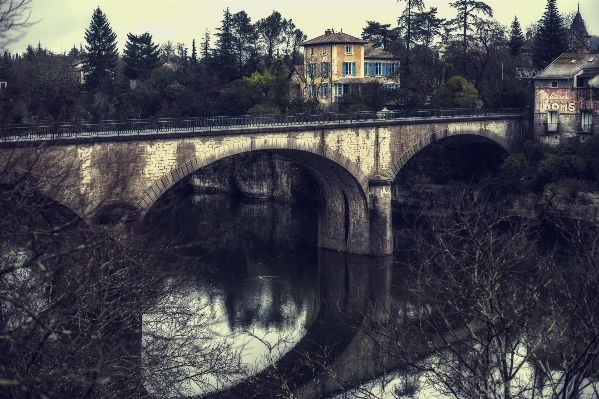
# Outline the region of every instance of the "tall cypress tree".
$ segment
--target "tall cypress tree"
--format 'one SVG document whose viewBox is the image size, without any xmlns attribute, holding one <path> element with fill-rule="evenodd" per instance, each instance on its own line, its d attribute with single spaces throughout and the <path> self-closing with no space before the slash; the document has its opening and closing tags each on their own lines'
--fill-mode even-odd
<svg viewBox="0 0 599 399">
<path fill-rule="evenodd" d="M 91 89 L 97 88 L 103 83 L 110 80 L 114 73 L 118 56 L 116 35 L 112 30 L 106 17 L 98 7 L 94 12 L 89 27 L 85 32 L 85 39 L 87 43 L 84 54 L 86 58 L 83 69 L 86 81 L 86 86 Z"/>
<path fill-rule="evenodd" d="M 560 55 L 568 51 L 569 46 L 563 19 L 558 10 L 556 4 L 556 0 L 547 0 L 547 4 L 546 9 L 540 21 L 536 36 L 534 40 L 532 57 L 534 65 L 539 68 L 544 68 Z"/>
<path fill-rule="evenodd" d="M 125 46 L 123 58 L 125 65 L 124 74 L 130 79 L 146 78 L 150 72 L 160 64 L 158 46 L 153 43 L 152 36 L 147 32 L 141 35 L 135 35 L 128 33 L 128 39 Z"/>
<path fill-rule="evenodd" d="M 197 52 L 196 48 L 195 39 L 192 39 L 192 50 L 190 60 L 193 65 L 197 64 Z"/>
<path fill-rule="evenodd" d="M 514 56 L 518 55 L 522 46 L 524 43 L 525 39 L 523 34 L 517 17 L 515 17 L 511 25 L 511 29 L 509 38 L 508 45 L 510 49 L 510 53 Z"/>
</svg>

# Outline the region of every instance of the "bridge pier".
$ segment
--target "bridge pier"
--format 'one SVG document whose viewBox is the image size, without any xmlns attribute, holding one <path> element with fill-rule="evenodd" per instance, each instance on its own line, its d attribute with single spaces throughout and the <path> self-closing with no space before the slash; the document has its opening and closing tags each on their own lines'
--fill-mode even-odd
<svg viewBox="0 0 599 399">
<path fill-rule="evenodd" d="M 370 204 L 369 221 L 370 254 L 379 256 L 392 254 L 393 250 L 392 223 L 392 209 L 391 180 L 378 175 L 369 180 L 369 200 Z"/>
</svg>

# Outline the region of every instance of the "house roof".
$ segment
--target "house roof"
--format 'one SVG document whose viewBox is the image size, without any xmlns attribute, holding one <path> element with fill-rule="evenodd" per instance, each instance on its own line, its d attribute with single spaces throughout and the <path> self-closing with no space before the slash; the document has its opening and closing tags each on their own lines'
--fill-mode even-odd
<svg viewBox="0 0 599 399">
<path fill-rule="evenodd" d="M 564 53 L 557 58 L 548 66 L 535 77 L 535 79 L 569 79 L 573 77 L 583 69 L 595 68 L 599 68 L 599 54 L 582 54 Z"/>
<path fill-rule="evenodd" d="M 364 58 L 375 59 L 398 59 L 394 55 L 383 50 L 379 49 L 373 47 L 371 43 L 367 43 L 365 47 L 364 54 Z"/>
<path fill-rule="evenodd" d="M 350 44 L 354 43 L 357 44 L 365 44 L 369 42 L 355 37 L 342 32 L 337 32 L 337 33 L 327 30 L 324 34 L 313 39 L 311 39 L 302 43 L 301 46 L 321 44 L 327 44 L 331 43 L 334 44 L 338 43 L 343 44 L 345 43 Z"/>
</svg>

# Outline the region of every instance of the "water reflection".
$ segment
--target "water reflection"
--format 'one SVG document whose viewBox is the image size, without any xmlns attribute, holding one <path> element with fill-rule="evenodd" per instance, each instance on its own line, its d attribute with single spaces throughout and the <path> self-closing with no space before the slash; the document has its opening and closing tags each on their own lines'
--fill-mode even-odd
<svg viewBox="0 0 599 399">
<path fill-rule="evenodd" d="M 213 352 L 222 353 L 225 348 L 242 359 L 243 366 L 236 374 L 226 373 L 225 377 L 197 367 L 184 366 L 176 371 L 184 377 L 168 395 L 200 394 L 227 386 L 256 372 L 285 353 L 299 341 L 313 322 L 320 308 L 318 253 L 315 246 L 316 216 L 313 209 L 304 209 L 271 202 L 254 202 L 217 194 L 195 194 L 166 207 L 168 211 L 150 215 L 145 227 L 157 242 L 169 241 L 178 245 L 180 258 L 173 258 L 173 263 L 186 262 L 185 281 L 181 283 L 178 276 L 172 278 L 178 285 L 176 290 L 157 303 L 157 308 L 177 309 L 170 314 L 150 311 L 144 314 L 144 345 L 151 347 L 156 342 L 167 342 L 167 337 L 184 336 L 189 348 L 206 347 L 206 353 Z M 159 378 L 148 383 L 149 390 L 156 393 L 163 381 Z M 174 365 L 158 364 L 154 369 L 167 370 Z M 173 347 L 187 352 L 182 340 Z"/>
<path fill-rule="evenodd" d="M 424 224 L 396 224 L 395 257 L 379 258 L 352 255 L 315 249 L 317 216 L 314 211 L 266 202 L 249 202 L 211 195 L 195 195 L 165 219 L 155 218 L 151 225 L 160 235 L 187 244 L 179 253 L 190 261 L 180 292 L 162 299 L 170 308 L 180 306 L 182 327 L 169 319 L 170 313 L 157 319 L 150 312 L 144 314 L 144 343 L 178 330 L 187 340 L 180 351 L 203 345 L 227 356 L 240 355 L 244 366 L 215 374 L 202 368 L 205 360 L 180 372 L 176 394 L 207 394 L 227 386 L 217 397 L 270 397 L 278 395 L 307 398 L 336 395 L 340 397 L 417 397 L 554 398 L 556 392 L 588 398 L 597 397 L 597 367 L 598 327 L 596 321 L 597 287 L 597 252 L 570 251 L 571 260 L 557 262 L 553 252 L 537 242 L 537 228 L 527 222 L 469 204 L 462 213 L 428 219 Z M 153 391 L 161 386 L 149 377 L 147 386 Z M 165 363 L 161 370 L 172 370 Z M 188 337 L 198 335 L 197 342 Z"/>
</svg>

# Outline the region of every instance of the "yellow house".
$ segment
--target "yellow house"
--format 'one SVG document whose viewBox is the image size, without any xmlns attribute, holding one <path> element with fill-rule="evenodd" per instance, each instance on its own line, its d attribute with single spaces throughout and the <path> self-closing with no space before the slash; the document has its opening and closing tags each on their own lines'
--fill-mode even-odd
<svg viewBox="0 0 599 399">
<path fill-rule="evenodd" d="M 333 104 L 342 101 L 343 97 L 351 93 L 360 93 L 362 84 L 377 81 L 389 88 L 399 88 L 399 61 L 391 54 L 379 49 L 374 48 L 369 42 L 341 32 L 335 32 L 331 29 L 327 29 L 323 35 L 302 43 L 304 58 L 304 65 L 297 69 L 298 82 L 305 97 L 316 100 L 328 108 L 333 108 Z"/>
</svg>

